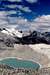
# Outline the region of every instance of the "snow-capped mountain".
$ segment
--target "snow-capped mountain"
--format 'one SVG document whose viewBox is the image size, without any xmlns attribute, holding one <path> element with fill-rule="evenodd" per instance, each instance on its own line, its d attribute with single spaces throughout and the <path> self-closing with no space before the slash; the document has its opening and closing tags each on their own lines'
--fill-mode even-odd
<svg viewBox="0 0 50 75">
<path fill-rule="evenodd" d="M 4 42 L 7 46 L 13 46 L 15 44 L 36 44 L 41 43 L 50 44 L 50 32 L 41 32 L 43 33 L 36 31 L 30 32 L 27 36 L 27 32 L 26 35 L 24 35 L 26 34 L 22 32 L 17 30 L 14 28 L 9 28 L 11 29 L 7 28 L 2 28 L 4 29 L 0 29 L 0 32 L 4 34 L 2 37 L 1 35 L 3 34 L 0 34 L 1 38 L 0 41 Z M 5 34 L 6 34 L 7 35 L 5 35 Z"/>
<path fill-rule="evenodd" d="M 3 30 L 1 32 L 5 34 L 13 36 L 18 36 L 16 37 L 22 38 L 22 33 L 21 33 L 17 30 L 16 30 L 13 28 L 7 29 L 9 28 L 3 28 Z"/>
</svg>

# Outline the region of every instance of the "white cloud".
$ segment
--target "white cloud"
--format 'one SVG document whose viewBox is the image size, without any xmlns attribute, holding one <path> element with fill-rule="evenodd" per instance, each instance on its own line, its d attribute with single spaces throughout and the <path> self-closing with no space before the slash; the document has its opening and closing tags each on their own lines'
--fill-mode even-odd
<svg viewBox="0 0 50 75">
<path fill-rule="evenodd" d="M 10 0 L 8 1 L 15 2 L 13 1 L 19 2 L 23 1 L 21 0 Z"/>
<path fill-rule="evenodd" d="M 22 10 L 26 12 L 30 12 L 32 11 L 28 8 L 30 7 L 24 7 L 20 10 Z"/>
<path fill-rule="evenodd" d="M 25 0 L 30 3 L 34 3 L 38 1 L 39 0 Z"/>
<path fill-rule="evenodd" d="M 16 8 L 16 5 L 5 5 L 5 7 L 12 8 Z"/>
<path fill-rule="evenodd" d="M 18 8 L 23 11 L 27 12 L 31 12 L 32 11 L 28 8 L 30 7 L 24 7 L 21 5 L 17 5 Z"/>
<path fill-rule="evenodd" d="M 6 5 L 5 7 L 12 8 L 13 9 L 17 8 L 15 9 L 19 8 L 19 12 L 21 10 L 25 12 L 30 12 L 32 11 L 28 8 L 30 7 L 25 7 L 21 5 Z M 16 12 L 18 12 L 17 10 Z"/>
<path fill-rule="evenodd" d="M 27 19 L 24 19 L 23 17 L 20 17 L 20 16 L 19 17 L 8 17 L 8 18 L 6 17 L 7 14 L 12 14 L 13 13 L 15 14 L 16 13 L 16 11 L 11 11 L 7 13 L 8 12 L 0 11 L 0 25 L 1 27 L 16 27 L 20 29 L 22 25 L 23 27 L 26 27 L 26 28 L 24 28 L 26 30 L 28 29 L 29 30 L 30 27 L 30 30 L 38 30 L 38 31 L 50 31 L 50 15 L 42 15 L 42 16 L 37 17 L 36 19 L 33 19 L 33 21 L 32 22 L 29 22 Z M 8 21 L 9 21 L 9 22 Z M 19 27 L 20 27 L 20 28 Z M 28 27 L 28 28 L 27 27 Z M 22 30 L 23 30 L 23 29 Z"/>
<path fill-rule="evenodd" d="M 16 14 L 16 11 L 14 10 L 9 11 L 5 12 L 9 15 L 14 14 Z"/>
<path fill-rule="evenodd" d="M 50 15 L 43 15 L 38 17 L 34 20 L 33 21 L 31 24 L 31 29 L 34 29 L 40 31 L 50 31 Z"/>
<path fill-rule="evenodd" d="M 5 11 L 0 11 L 0 18 L 7 16 L 6 15 Z"/>
<path fill-rule="evenodd" d="M 0 26 L 5 25 L 6 25 L 7 21 L 6 20 L 6 15 L 8 14 L 3 11 L 0 11 Z"/>
</svg>

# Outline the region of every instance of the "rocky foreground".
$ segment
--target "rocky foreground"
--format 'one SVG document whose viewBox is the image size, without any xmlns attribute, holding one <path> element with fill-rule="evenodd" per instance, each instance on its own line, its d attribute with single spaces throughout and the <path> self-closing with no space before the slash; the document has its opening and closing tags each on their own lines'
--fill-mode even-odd
<svg viewBox="0 0 50 75">
<path fill-rule="evenodd" d="M 47 75 L 45 74 L 50 75 L 50 67 L 46 68 L 44 68 L 37 70 L 30 69 L 18 68 L 15 69 L 7 65 L 5 65 L 1 64 L 0 67 L 0 75 Z"/>
<path fill-rule="evenodd" d="M 15 57 L 21 60 L 22 59 L 22 60 L 31 60 L 31 61 L 34 61 L 38 63 L 41 65 L 41 68 L 38 71 L 31 70 L 31 73 L 29 69 L 29 73 L 27 73 L 27 75 L 46 75 L 47 74 L 47 75 L 50 75 L 50 58 L 49 57 L 50 57 L 50 54 L 47 53 L 50 53 L 50 45 L 45 45 L 45 44 L 42 44 L 40 45 L 40 44 L 36 44 L 36 45 L 21 45 L 21 44 L 19 45 L 19 44 L 14 45 L 14 48 L 13 47 L 5 47 L 4 45 L 3 50 L 2 49 L 0 49 L 0 59 L 2 59 L 2 58 L 8 58 L 8 57 L 12 57 L 12 58 Z M 12 75 L 13 72 L 13 75 L 26 75 L 25 73 L 25 69 L 17 69 L 16 70 L 13 68 L 12 67 L 8 67 L 9 69 L 5 68 L 4 70 L 3 67 L 4 65 L 3 66 L 0 66 L 0 69 L 2 67 L 2 69 L 1 69 L 2 71 L 0 72 L 5 73 L 5 75 L 7 75 L 8 72 L 8 75 Z M 4 74 L 1 74 L 1 75 L 4 75 Z M 4 48 L 5 47 L 5 49 Z M 46 52 L 46 51 L 48 51 Z M 27 71 L 27 69 L 26 70 Z M 17 70 L 19 70 L 17 71 Z M 21 72 L 19 73 L 19 72 Z M 1 64 L 2 65 L 2 64 Z M 7 65 L 6 66 L 7 66 Z M 3 69 L 3 70 L 2 70 Z M 24 71 L 23 71 L 24 70 Z"/>
<path fill-rule="evenodd" d="M 0 75 L 36 75 L 37 73 L 38 72 L 31 69 L 18 68 L 15 69 L 7 65 L 2 65 L 4 64 L 0 65 Z"/>
</svg>

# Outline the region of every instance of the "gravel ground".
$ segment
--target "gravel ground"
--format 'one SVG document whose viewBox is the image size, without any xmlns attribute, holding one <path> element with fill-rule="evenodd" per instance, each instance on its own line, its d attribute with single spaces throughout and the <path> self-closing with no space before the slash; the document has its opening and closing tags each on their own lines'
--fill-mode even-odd
<svg viewBox="0 0 50 75">
<path fill-rule="evenodd" d="M 16 57 L 16 58 L 20 58 L 24 60 L 31 60 L 31 61 L 34 61 L 38 63 L 41 65 L 41 67 L 47 67 L 49 63 L 50 64 L 50 59 L 48 57 L 47 54 L 43 53 L 40 51 L 39 50 L 40 50 L 39 47 L 41 48 L 41 47 L 43 47 L 43 45 L 40 45 L 40 46 L 39 45 L 21 45 L 21 44 L 16 44 L 14 45 L 14 48 L 11 48 L 11 47 L 6 47 L 7 48 L 3 47 L 3 50 L 2 49 L 0 49 L 0 59 L 2 59 L 2 58 L 6 58 L 6 57 Z M 45 47 L 46 48 L 46 47 Z M 5 48 L 5 49 L 4 48 Z"/>
</svg>

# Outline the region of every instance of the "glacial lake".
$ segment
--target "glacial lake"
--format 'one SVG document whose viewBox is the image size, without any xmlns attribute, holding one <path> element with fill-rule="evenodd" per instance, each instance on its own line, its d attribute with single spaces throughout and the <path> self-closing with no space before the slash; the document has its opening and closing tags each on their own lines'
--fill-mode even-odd
<svg viewBox="0 0 50 75">
<path fill-rule="evenodd" d="M 25 60 L 19 60 L 15 58 L 6 58 L 8 59 L 4 59 L 0 61 L 0 64 L 5 64 L 14 68 L 23 68 L 32 69 L 36 70 L 39 69 L 40 65 L 34 62 Z"/>
</svg>

